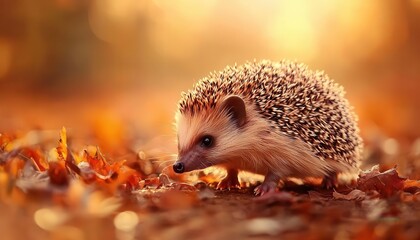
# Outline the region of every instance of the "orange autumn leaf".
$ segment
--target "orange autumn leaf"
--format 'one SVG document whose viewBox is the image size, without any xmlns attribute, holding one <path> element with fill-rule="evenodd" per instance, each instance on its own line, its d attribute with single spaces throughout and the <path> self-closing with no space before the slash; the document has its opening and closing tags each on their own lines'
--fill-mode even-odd
<svg viewBox="0 0 420 240">
<path fill-rule="evenodd" d="M 42 151 L 38 148 L 24 148 L 21 154 L 33 161 L 35 167 L 40 171 L 44 171 L 48 169 L 49 167 L 48 161 L 47 161 L 43 155 Z"/>
<path fill-rule="evenodd" d="M 142 178 L 140 174 L 135 170 L 125 165 L 127 160 L 122 160 L 109 163 L 97 146 L 96 149 L 88 148 L 83 153 L 82 161 L 76 165 L 73 158 L 68 160 L 67 165 L 71 169 L 87 183 L 95 183 L 108 192 L 113 193 L 119 186 L 124 185 L 128 189 L 134 189 L 139 187 L 139 183 Z"/>
<path fill-rule="evenodd" d="M 132 169 L 124 165 L 123 165 L 118 168 L 118 169 L 113 176 L 115 176 L 111 179 L 111 183 L 116 186 L 114 187 L 116 188 L 119 186 L 123 185 L 127 185 L 125 190 L 132 190 L 138 187 L 140 179 L 141 179 L 135 170 Z"/>
<path fill-rule="evenodd" d="M 125 165 L 126 161 L 127 160 L 119 160 L 121 161 L 117 161 L 109 165 L 109 168 L 110 172 L 115 173 L 115 172 L 119 174 L 120 174 L 120 172 L 124 169 L 122 168 L 127 169 L 128 169 L 132 170 L 130 172 L 134 173 L 135 170 L 132 169 Z"/>
<path fill-rule="evenodd" d="M 126 188 L 127 190 L 131 190 L 138 189 L 140 186 L 140 182 L 142 179 L 142 178 L 139 173 L 134 173 L 127 177 L 125 184 L 126 182 Z"/>
<path fill-rule="evenodd" d="M 159 177 L 151 177 L 153 178 L 149 178 L 142 180 L 141 180 L 139 184 L 140 188 L 156 188 L 160 186 L 161 185 L 161 181 L 160 181 Z"/>
<path fill-rule="evenodd" d="M 60 135 L 59 144 L 56 149 L 57 151 L 59 161 L 60 160 L 65 160 L 67 157 L 67 138 L 66 131 L 65 127 L 63 127 L 60 132 Z"/>
<path fill-rule="evenodd" d="M 111 169 L 109 164 L 106 161 L 104 157 L 99 150 L 99 148 L 96 148 L 96 151 L 93 156 L 86 150 L 84 152 L 84 157 L 86 161 L 90 165 L 91 169 L 97 173 L 98 174 L 103 176 L 104 178 L 108 176 L 110 172 Z"/>
</svg>

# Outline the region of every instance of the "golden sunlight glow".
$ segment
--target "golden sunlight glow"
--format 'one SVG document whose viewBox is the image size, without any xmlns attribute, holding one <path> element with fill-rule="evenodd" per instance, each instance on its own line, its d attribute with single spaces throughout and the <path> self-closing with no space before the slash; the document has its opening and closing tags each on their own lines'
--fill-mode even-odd
<svg viewBox="0 0 420 240">
<path fill-rule="evenodd" d="M 67 220 L 68 216 L 68 214 L 64 211 L 59 209 L 51 208 L 44 208 L 37 210 L 34 214 L 34 220 L 37 225 L 41 228 L 45 230 L 52 230 L 63 223 L 63 222 Z"/>
<path fill-rule="evenodd" d="M 279 6 L 280 11 L 276 16 L 271 23 L 267 24 L 266 33 L 270 44 L 279 54 L 296 58 L 310 59 L 314 58 L 317 53 L 317 42 L 319 37 L 318 33 L 322 30 L 316 21 L 313 12 L 317 12 L 318 4 L 300 0 L 298 1 L 284 1 Z"/>
<path fill-rule="evenodd" d="M 126 212 L 122 212 L 116 215 L 114 219 L 114 225 L 116 229 L 123 231 L 131 231 L 136 227 L 139 222 L 139 219 L 136 213 L 131 211 L 124 211 Z"/>
</svg>

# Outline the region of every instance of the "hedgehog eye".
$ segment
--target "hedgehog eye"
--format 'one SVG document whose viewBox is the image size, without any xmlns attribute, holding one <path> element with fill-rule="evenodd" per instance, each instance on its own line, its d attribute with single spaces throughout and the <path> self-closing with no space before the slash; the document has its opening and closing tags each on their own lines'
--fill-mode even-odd
<svg viewBox="0 0 420 240">
<path fill-rule="evenodd" d="M 208 148 L 212 146 L 214 142 L 214 138 L 212 137 L 213 136 L 208 135 L 204 136 L 201 140 L 200 144 L 203 148 L 204 147 Z"/>
</svg>

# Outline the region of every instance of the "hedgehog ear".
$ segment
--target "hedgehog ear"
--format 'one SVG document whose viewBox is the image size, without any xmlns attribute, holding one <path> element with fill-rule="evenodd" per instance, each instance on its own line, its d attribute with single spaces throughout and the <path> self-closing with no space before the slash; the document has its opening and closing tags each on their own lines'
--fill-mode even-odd
<svg viewBox="0 0 420 240">
<path fill-rule="evenodd" d="M 226 98 L 225 98 L 221 104 L 221 109 L 225 109 L 231 115 L 233 119 L 236 123 L 238 127 L 242 127 L 245 124 L 246 120 L 246 112 L 244 100 L 240 97 L 235 95 L 231 95 Z"/>
</svg>

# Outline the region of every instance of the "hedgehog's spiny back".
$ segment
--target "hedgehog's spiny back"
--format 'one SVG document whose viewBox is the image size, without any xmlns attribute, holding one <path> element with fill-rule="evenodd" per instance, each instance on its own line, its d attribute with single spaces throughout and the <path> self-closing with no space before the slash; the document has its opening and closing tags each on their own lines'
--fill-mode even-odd
<svg viewBox="0 0 420 240">
<path fill-rule="evenodd" d="M 342 159 L 352 166 L 357 166 L 359 161 L 362 142 L 356 124 L 357 119 L 344 96 L 343 88 L 328 78 L 324 73 L 309 71 L 305 65 L 287 61 L 276 63 L 268 61 L 264 61 L 257 63 L 248 63 L 240 67 L 229 67 L 218 73 L 214 73 L 198 82 L 193 89 L 183 95 L 179 103 L 179 112 L 194 114 L 204 109 L 213 108 L 220 99 L 227 95 L 239 95 L 254 103 L 257 111 L 265 118 L 269 120 L 274 128 L 291 137 L 300 139 L 309 144 L 314 152 L 321 158 L 340 161 Z"/>
</svg>

